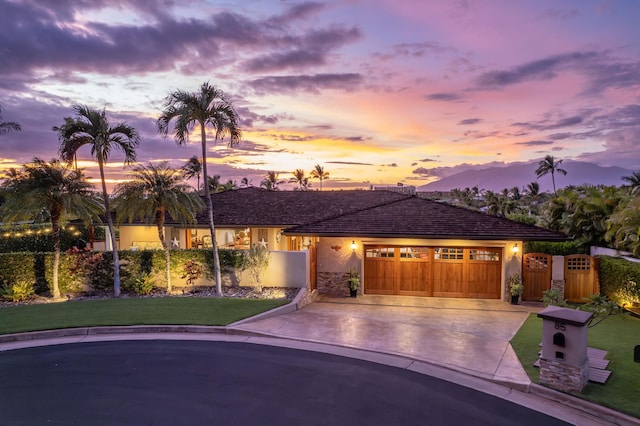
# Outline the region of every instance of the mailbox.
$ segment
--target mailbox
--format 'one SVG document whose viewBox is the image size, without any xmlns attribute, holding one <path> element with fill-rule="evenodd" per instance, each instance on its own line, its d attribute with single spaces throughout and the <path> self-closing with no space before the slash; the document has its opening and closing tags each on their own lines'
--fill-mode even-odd
<svg viewBox="0 0 640 426">
<path fill-rule="evenodd" d="M 540 383 L 547 385 L 563 391 L 580 392 L 588 380 L 587 335 L 588 323 L 594 314 L 587 312 L 554 306 L 549 306 L 538 313 L 538 317 L 543 318 L 542 337 L 542 353 L 540 359 Z"/>
</svg>

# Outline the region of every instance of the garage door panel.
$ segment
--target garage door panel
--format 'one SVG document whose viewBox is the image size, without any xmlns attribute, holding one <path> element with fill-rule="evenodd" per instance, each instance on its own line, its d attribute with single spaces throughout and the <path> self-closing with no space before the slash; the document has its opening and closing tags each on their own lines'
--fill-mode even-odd
<svg viewBox="0 0 640 426">
<path fill-rule="evenodd" d="M 379 260 L 366 260 L 365 265 L 364 274 L 365 292 L 369 294 L 375 294 L 390 295 L 395 294 L 394 284 L 395 280 L 395 271 L 393 259 Z"/>
<path fill-rule="evenodd" d="M 399 294 L 404 295 L 428 296 L 430 292 L 430 284 L 429 280 L 430 264 L 426 262 L 408 261 L 401 261 L 398 265 L 398 270 Z"/>
<path fill-rule="evenodd" d="M 501 265 L 498 263 L 479 263 L 471 262 L 469 265 L 468 292 L 468 297 L 473 298 L 488 298 L 499 299 L 500 297 L 501 279 Z"/>
<path fill-rule="evenodd" d="M 433 295 L 437 297 L 464 297 L 463 280 L 463 262 L 434 262 L 433 269 Z"/>
</svg>

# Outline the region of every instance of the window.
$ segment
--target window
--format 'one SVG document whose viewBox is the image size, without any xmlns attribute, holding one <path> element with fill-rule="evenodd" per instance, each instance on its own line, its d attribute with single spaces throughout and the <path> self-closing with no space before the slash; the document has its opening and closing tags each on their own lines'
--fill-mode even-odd
<svg viewBox="0 0 640 426">
<path fill-rule="evenodd" d="M 368 258 L 394 258 L 394 248 L 390 247 L 380 247 L 378 248 L 367 248 L 365 255 Z"/>
<path fill-rule="evenodd" d="M 464 253 L 464 249 L 460 248 L 439 248 L 434 248 L 434 259 L 441 260 L 462 260 Z"/>
<path fill-rule="evenodd" d="M 567 270 L 589 270 L 590 268 L 590 259 L 587 257 L 581 257 L 577 258 L 567 258 L 566 260 Z"/>
<path fill-rule="evenodd" d="M 402 247 L 398 250 L 400 250 L 400 258 L 417 258 L 428 259 L 428 247 Z"/>
<path fill-rule="evenodd" d="M 531 256 L 526 259 L 526 269 L 533 270 L 542 270 L 547 269 L 548 265 L 548 257 L 546 256 Z"/>
<path fill-rule="evenodd" d="M 499 261 L 500 256 L 497 250 L 481 249 L 470 249 L 470 260 L 481 261 L 486 261 L 495 262 Z"/>
</svg>

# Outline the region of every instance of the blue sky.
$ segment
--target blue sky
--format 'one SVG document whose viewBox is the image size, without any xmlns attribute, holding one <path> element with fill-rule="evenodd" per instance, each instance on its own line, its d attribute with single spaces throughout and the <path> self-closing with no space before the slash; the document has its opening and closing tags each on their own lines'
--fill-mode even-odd
<svg viewBox="0 0 640 426">
<path fill-rule="evenodd" d="M 186 148 L 158 136 L 154 127 L 166 94 L 175 89 L 194 90 L 206 80 L 228 93 L 239 111 L 244 138 L 238 147 L 210 146 L 211 172 L 236 181 L 248 176 L 256 185 L 269 170 L 278 171 L 284 180 L 298 167 L 310 172 L 315 164 L 322 164 L 331 176 L 324 188 L 368 188 L 370 184 L 424 184 L 455 172 L 497 164 L 538 160 L 546 155 L 640 170 L 640 3 L 633 1 L 514 1 L 502 0 L 468 1 L 336 1 L 318 2 L 266 1 L 81 0 L 35 1 L 0 0 L 0 98 L 3 120 L 20 122 L 23 132 L 0 135 L 0 170 L 18 166 L 36 156 L 48 159 L 57 155 L 58 142 L 51 126 L 60 125 L 75 103 L 107 109 L 110 119 L 135 125 L 143 137 L 137 156 L 140 162 L 168 160 L 177 167 L 199 152 L 197 136 Z M 112 183 L 126 178 L 127 170 L 115 154 L 108 173 Z M 79 157 L 89 176 L 98 176 L 88 151 Z"/>
</svg>

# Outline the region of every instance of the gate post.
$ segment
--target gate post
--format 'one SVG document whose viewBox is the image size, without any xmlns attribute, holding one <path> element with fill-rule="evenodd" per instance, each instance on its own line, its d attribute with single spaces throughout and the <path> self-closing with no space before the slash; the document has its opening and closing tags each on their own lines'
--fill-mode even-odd
<svg viewBox="0 0 640 426">
<path fill-rule="evenodd" d="M 565 286 L 565 260 L 564 256 L 553 255 L 552 258 L 552 275 L 550 288 L 553 290 L 557 290 L 559 295 L 559 300 L 564 300 Z"/>
</svg>

